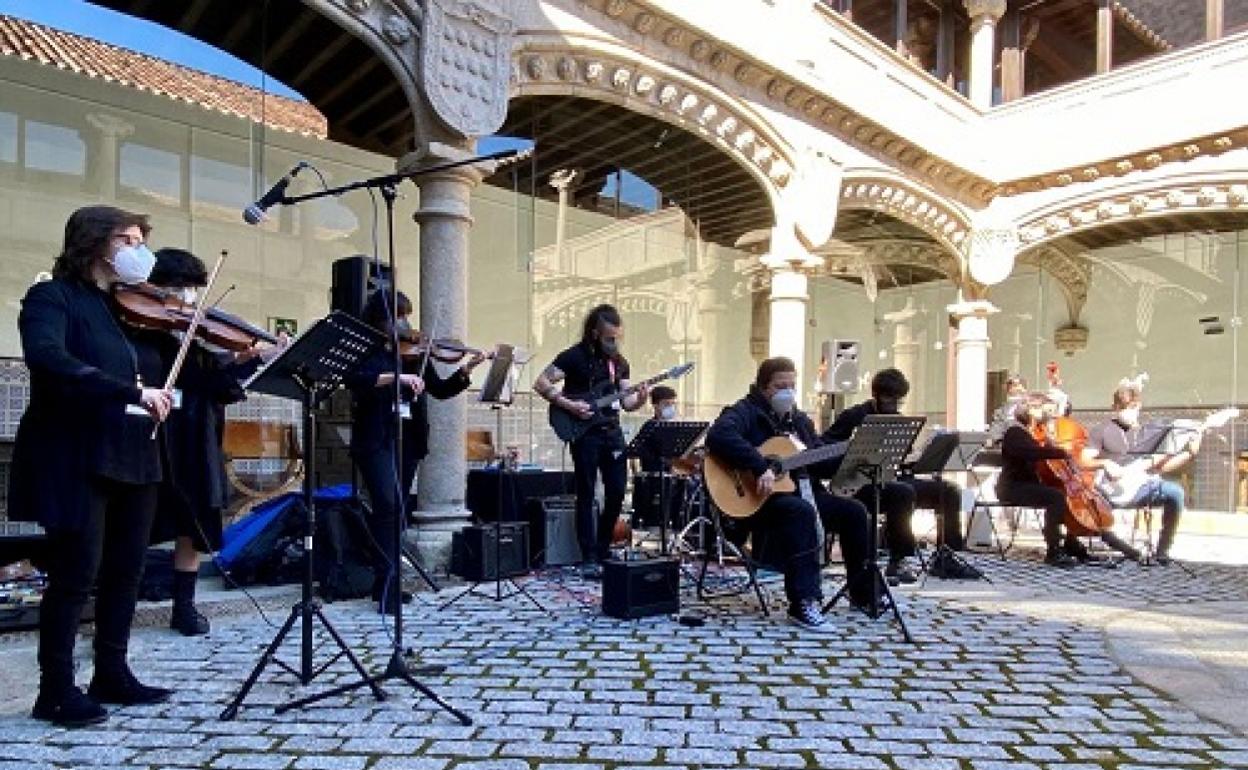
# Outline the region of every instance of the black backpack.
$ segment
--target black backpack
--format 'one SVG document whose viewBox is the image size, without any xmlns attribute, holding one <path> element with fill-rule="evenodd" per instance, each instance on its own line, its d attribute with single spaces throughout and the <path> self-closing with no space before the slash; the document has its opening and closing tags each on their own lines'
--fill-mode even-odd
<svg viewBox="0 0 1248 770">
<path fill-rule="evenodd" d="M 374 581 L 373 562 L 375 547 L 365 519 L 366 513 L 362 504 L 355 497 L 339 500 L 319 500 L 317 506 L 317 526 L 316 551 L 313 569 L 321 597 L 327 602 L 359 598 L 370 595 Z"/>
</svg>

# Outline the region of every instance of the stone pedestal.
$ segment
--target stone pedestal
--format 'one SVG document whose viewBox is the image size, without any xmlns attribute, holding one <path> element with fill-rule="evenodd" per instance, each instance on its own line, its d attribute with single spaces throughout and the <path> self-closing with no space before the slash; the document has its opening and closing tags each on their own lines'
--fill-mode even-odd
<svg viewBox="0 0 1248 770">
<path fill-rule="evenodd" d="M 987 424 L 986 409 L 987 400 L 988 326 L 988 316 L 999 310 L 987 300 L 964 300 L 948 306 L 947 310 L 957 320 L 957 335 L 954 341 L 955 394 L 953 424 L 959 430 L 984 430 Z"/>
<path fill-rule="evenodd" d="M 440 337 L 464 338 L 467 330 L 467 282 L 469 259 L 469 232 L 472 222 L 469 205 L 471 191 L 483 176 L 475 167 L 461 167 L 414 178 L 420 190 L 420 206 L 414 218 L 420 225 L 420 329 Z M 466 461 L 466 401 L 463 395 L 446 401 L 429 399 L 429 454 L 420 468 L 415 533 L 416 546 L 426 566 L 441 570 L 449 563 L 450 534 L 469 523 L 470 514 L 465 505 Z M 434 166 L 444 160 L 428 157 L 421 162 Z"/>
</svg>

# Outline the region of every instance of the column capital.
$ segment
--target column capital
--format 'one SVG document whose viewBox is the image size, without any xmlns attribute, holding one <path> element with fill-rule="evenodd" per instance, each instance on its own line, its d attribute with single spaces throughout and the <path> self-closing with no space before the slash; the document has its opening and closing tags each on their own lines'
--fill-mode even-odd
<svg viewBox="0 0 1248 770">
<path fill-rule="evenodd" d="M 105 113 L 88 113 L 86 117 L 87 122 L 106 136 L 115 139 L 121 139 L 129 136 L 136 130 L 134 125 L 120 117 Z"/>
<path fill-rule="evenodd" d="M 578 169 L 569 169 L 565 168 L 554 171 L 550 176 L 548 180 L 548 184 L 560 192 L 565 192 L 573 182 L 580 178 L 582 172 Z"/>
<path fill-rule="evenodd" d="M 963 0 L 964 7 L 971 20 L 973 29 L 977 24 L 989 23 L 994 24 L 1002 18 L 1006 11 L 1007 5 L 1007 0 Z"/>
<path fill-rule="evenodd" d="M 996 307 L 991 301 L 979 299 L 973 300 L 962 299 L 947 306 L 945 310 L 957 320 L 960 321 L 966 318 L 981 318 L 986 319 L 989 315 L 1000 312 L 1000 308 Z"/>
</svg>

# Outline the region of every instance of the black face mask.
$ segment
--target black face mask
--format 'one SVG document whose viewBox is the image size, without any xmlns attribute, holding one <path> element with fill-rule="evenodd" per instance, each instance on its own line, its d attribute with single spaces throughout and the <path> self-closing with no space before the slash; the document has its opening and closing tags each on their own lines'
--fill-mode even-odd
<svg viewBox="0 0 1248 770">
<path fill-rule="evenodd" d="M 617 340 L 604 338 L 598 340 L 598 344 L 601 351 L 608 357 L 615 357 L 619 352 Z"/>
</svg>

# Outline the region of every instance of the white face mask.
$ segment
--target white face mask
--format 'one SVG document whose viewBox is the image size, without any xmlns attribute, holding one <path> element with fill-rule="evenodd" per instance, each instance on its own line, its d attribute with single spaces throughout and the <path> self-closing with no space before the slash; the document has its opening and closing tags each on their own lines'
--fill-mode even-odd
<svg viewBox="0 0 1248 770">
<path fill-rule="evenodd" d="M 1118 419 L 1124 424 L 1130 426 L 1134 426 L 1138 424 L 1140 413 L 1140 407 L 1129 407 L 1118 411 Z"/>
<path fill-rule="evenodd" d="M 119 281 L 128 284 L 135 284 L 143 282 L 149 278 L 156 261 L 154 254 L 143 243 L 136 246 L 123 246 L 112 256 L 111 265 Z"/>
<path fill-rule="evenodd" d="M 777 415 L 784 415 L 791 411 L 794 407 L 796 398 L 794 389 L 782 389 L 776 391 L 769 399 L 770 406 Z"/>
<path fill-rule="evenodd" d="M 675 418 L 676 414 L 676 408 L 672 405 L 665 405 L 660 409 L 659 416 L 661 420 L 671 420 Z"/>
<path fill-rule="evenodd" d="M 193 287 L 185 287 L 178 291 L 180 297 L 185 304 L 194 306 L 196 304 L 198 297 L 198 290 Z"/>
</svg>

